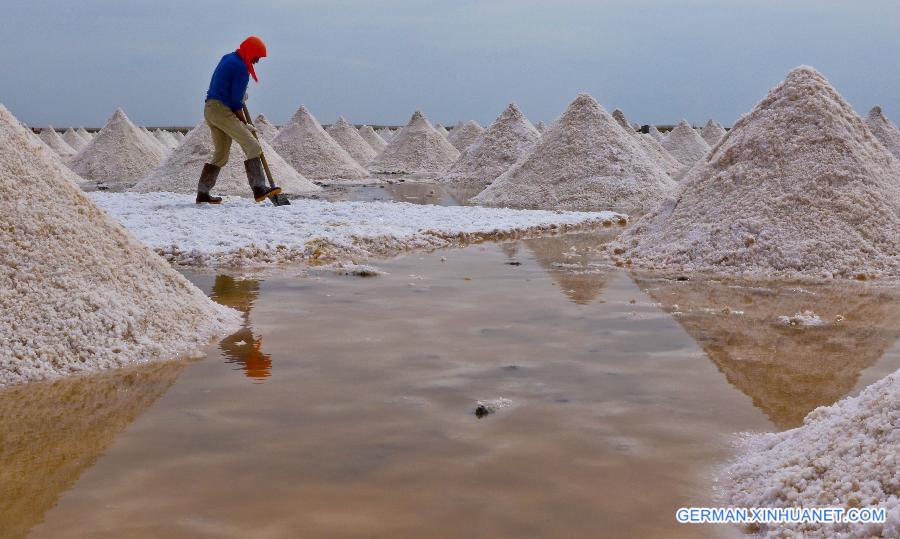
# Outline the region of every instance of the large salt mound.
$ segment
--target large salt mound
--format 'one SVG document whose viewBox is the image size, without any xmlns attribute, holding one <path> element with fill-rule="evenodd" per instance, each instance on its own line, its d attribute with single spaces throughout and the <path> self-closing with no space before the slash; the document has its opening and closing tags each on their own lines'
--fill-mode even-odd
<svg viewBox="0 0 900 539">
<path fill-rule="evenodd" d="M 151 143 L 157 145 L 164 155 L 168 155 L 168 154 L 171 149 L 163 142 L 159 139 L 151 132 L 145 127 L 139 127 L 140 131 L 144 134 L 147 140 Z"/>
<path fill-rule="evenodd" d="M 387 142 L 379 135 L 376 132 L 371 126 L 363 125 L 359 130 L 360 136 L 376 151 L 376 155 L 382 151 L 387 147 Z"/>
<path fill-rule="evenodd" d="M 278 129 L 275 125 L 271 123 L 265 115 L 259 114 L 254 121 L 254 126 L 261 137 L 267 142 L 271 144 L 272 142 L 278 134 Z"/>
<path fill-rule="evenodd" d="M 139 192 L 153 192 L 162 191 L 180 193 L 195 193 L 200 172 L 204 164 L 208 162 L 213 152 L 213 147 L 210 129 L 205 121 L 201 121 L 161 165 L 133 187 L 130 191 Z M 253 194 L 247 180 L 244 164 L 246 157 L 238 144 L 233 144 L 228 162 L 220 172 L 213 190 L 216 194 L 233 195 L 249 197 Z M 264 139 L 261 143 L 268 164 L 277 185 L 281 187 L 285 193 L 294 194 L 320 191 L 320 187 L 314 184 L 300 174 L 282 159 Z"/>
<path fill-rule="evenodd" d="M 661 143 L 664 138 L 665 138 L 663 134 L 653 125 L 649 126 L 649 135 L 650 135 L 656 140 Z"/>
<path fill-rule="evenodd" d="M 178 144 L 179 146 L 182 140 L 176 137 L 174 133 L 166 130 L 162 130 L 163 134 L 172 146 L 172 149 L 177 148 Z"/>
<path fill-rule="evenodd" d="M 149 173 L 161 163 L 165 157 L 165 152 L 154 138 L 145 134 L 129 120 L 120 107 L 114 113 L 103 128 L 91 141 L 88 145 L 72 158 L 70 165 L 75 172 L 85 179 L 102 182 L 108 186 L 126 188 L 131 186 Z"/>
<path fill-rule="evenodd" d="M 327 134 L 318 121 L 305 107 L 301 106 L 273 140 L 272 146 L 295 170 L 308 178 L 315 180 L 356 179 L 368 177 L 367 171 L 348 154 L 331 136 Z"/>
<path fill-rule="evenodd" d="M 805 537 L 900 537 L 900 404 L 900 370 L 871 385 L 855 397 L 847 398 L 829 407 L 818 408 L 807 416 L 802 427 L 780 433 L 755 435 L 746 440 L 741 454 L 728 469 L 723 491 L 730 505 L 745 507 L 880 507 L 887 511 L 885 524 L 793 524 L 769 525 L 760 531 L 779 537 L 801 535 Z"/>
<path fill-rule="evenodd" d="M 84 139 L 73 129 L 69 127 L 62 136 L 62 139 L 71 147 L 77 152 L 84 148 L 87 145 L 88 141 Z"/>
<path fill-rule="evenodd" d="M 875 136 L 895 157 L 900 158 L 900 131 L 895 124 L 884 115 L 880 106 L 876 106 L 871 109 L 866 119 L 867 125 Z"/>
<path fill-rule="evenodd" d="M 455 128 L 447 137 L 451 144 L 461 152 L 471 145 L 485 129 L 476 122 L 471 120 L 464 124 Z"/>
<path fill-rule="evenodd" d="M 451 143 L 435 131 L 425 116 L 419 111 L 415 111 L 407 125 L 403 128 L 393 137 L 384 151 L 375 158 L 369 166 L 369 170 L 374 173 L 438 173 L 446 171 L 455 161 L 459 157 L 459 153 Z"/>
<path fill-rule="evenodd" d="M 83 184 L 84 180 L 69 168 L 62 157 L 57 152 L 53 150 L 28 127 L 23 123 L 19 122 L 26 135 L 37 149 L 32 149 L 41 155 L 34 158 L 49 161 L 55 169 L 55 173 L 71 183 L 77 185 Z M 0 104 L 0 110 L 5 110 L 2 104 Z"/>
<path fill-rule="evenodd" d="M 674 157 L 684 165 L 690 166 L 702 158 L 708 153 L 710 146 L 700 135 L 686 120 L 682 120 L 661 142 L 662 146 Z"/>
<path fill-rule="evenodd" d="M 173 149 L 178 146 L 179 143 L 164 130 L 157 130 L 152 133 L 159 143 L 168 151 Z"/>
<path fill-rule="evenodd" d="M 90 142 L 93 138 L 92 134 L 82 127 L 81 127 L 77 129 L 78 134 L 82 136 L 82 137 L 86 142 Z"/>
<path fill-rule="evenodd" d="M 542 137 L 515 104 L 510 104 L 498 118 L 464 151 L 446 174 L 440 177 L 440 182 L 468 188 L 485 188 L 529 151 Z"/>
<path fill-rule="evenodd" d="M 354 160 L 363 165 L 367 165 L 375 157 L 377 153 L 361 136 L 355 127 L 344 119 L 343 117 L 338 117 L 340 118 L 325 131 L 346 150 Z"/>
<path fill-rule="evenodd" d="M 673 179 L 680 179 L 681 175 L 686 171 L 686 167 L 668 152 L 656 138 L 649 134 L 643 134 L 639 132 L 639 128 L 629 125 L 628 121 L 621 110 L 617 109 L 613 112 L 612 116 L 621 127 L 628 133 L 632 135 L 640 142 L 641 146 L 650 159 L 654 162 Z"/>
<path fill-rule="evenodd" d="M 701 137 L 709 146 L 714 146 L 727 132 L 721 124 L 710 119 L 700 132 Z"/>
<path fill-rule="evenodd" d="M 535 126 L 539 133 L 543 133 L 546 129 L 546 125 L 543 121 L 539 121 Z"/>
<path fill-rule="evenodd" d="M 386 142 L 390 142 L 390 141 L 396 133 L 391 130 L 392 129 L 386 128 L 381 128 L 376 131 L 377 134 L 383 138 Z"/>
<path fill-rule="evenodd" d="M 862 275 L 900 276 L 900 162 L 891 156 L 841 96 L 813 68 L 801 67 L 792 71 L 753 111 L 742 117 L 708 156 L 688 173 L 675 201 L 669 201 L 620 236 L 616 249 L 636 264 L 661 269 L 769 276 L 853 278 Z"/>
<path fill-rule="evenodd" d="M 627 131 L 633 131 L 633 129 L 626 117 L 625 118 L 624 112 L 617 108 L 613 110 L 612 116 L 620 126 L 621 126 Z"/>
<path fill-rule="evenodd" d="M 449 138 L 449 133 L 445 127 L 441 124 L 439 123 L 434 126 L 435 130 L 445 138 Z"/>
<path fill-rule="evenodd" d="M 122 366 L 142 360 L 171 358 L 206 344 L 211 336 L 235 329 L 241 323 L 238 313 L 213 303 L 198 289 L 101 211 L 75 186 L 61 176 L 55 163 L 48 159 L 9 112 L 0 105 L 0 307 L 0 386 Z M 33 193 L 53 193 L 52 197 L 36 197 Z"/>
<path fill-rule="evenodd" d="M 648 134 L 642 134 L 635 132 L 635 134 L 639 139 L 644 150 L 651 159 L 655 162 L 673 179 L 677 179 L 685 168 L 680 162 L 676 159 L 654 138 Z"/>
<path fill-rule="evenodd" d="M 47 128 L 41 130 L 39 137 L 44 143 L 61 157 L 64 159 L 70 158 L 77 153 L 75 149 L 66 142 L 52 126 L 48 126 Z"/>
<path fill-rule="evenodd" d="M 638 138 L 624 130 L 590 95 L 581 94 L 569 106 L 562 116 L 549 126 L 536 147 L 473 199 L 475 203 L 503 206 L 550 209 L 581 210 L 612 209 L 626 212 L 648 210 L 657 206 L 676 184 L 645 152 Z"/>
</svg>

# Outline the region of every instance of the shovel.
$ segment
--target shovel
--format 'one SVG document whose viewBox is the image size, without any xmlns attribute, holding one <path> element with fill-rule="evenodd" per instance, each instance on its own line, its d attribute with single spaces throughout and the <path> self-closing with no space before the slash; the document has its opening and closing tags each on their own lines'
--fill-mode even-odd
<svg viewBox="0 0 900 539">
<path fill-rule="evenodd" d="M 253 124 L 246 102 L 243 102 L 243 114 L 245 119 L 245 123 L 252 127 L 250 130 L 253 134 L 255 138 L 259 141 L 259 136 Z M 274 180 L 265 156 L 263 152 L 260 156 L 263 167 L 270 187 L 274 189 L 275 185 Z M 288 198 L 285 194 L 282 193 L 269 197 L 272 202 L 275 206 L 282 206 L 291 204 Z"/>
</svg>

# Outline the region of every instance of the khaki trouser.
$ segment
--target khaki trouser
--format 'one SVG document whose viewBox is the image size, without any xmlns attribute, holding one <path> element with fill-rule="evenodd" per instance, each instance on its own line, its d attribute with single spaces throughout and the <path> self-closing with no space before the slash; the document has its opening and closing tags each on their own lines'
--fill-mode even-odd
<svg viewBox="0 0 900 539">
<path fill-rule="evenodd" d="M 234 112 L 221 102 L 211 99 L 206 102 L 204 110 L 204 117 L 211 131 L 214 148 L 214 153 L 209 163 L 221 167 L 227 165 L 232 140 L 236 140 L 245 153 L 247 160 L 260 157 L 262 153 L 262 148 L 248 127 L 235 116 Z"/>
</svg>

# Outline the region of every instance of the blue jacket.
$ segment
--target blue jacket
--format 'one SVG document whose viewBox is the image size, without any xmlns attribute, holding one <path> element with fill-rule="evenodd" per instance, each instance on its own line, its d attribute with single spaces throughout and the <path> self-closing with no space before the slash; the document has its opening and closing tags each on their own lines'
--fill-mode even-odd
<svg viewBox="0 0 900 539">
<path fill-rule="evenodd" d="M 242 109 L 243 98 L 246 92 L 249 80 L 249 72 L 246 65 L 236 51 L 223 56 L 213 73 L 206 99 L 214 99 L 221 102 L 233 110 L 238 110 Z"/>
</svg>

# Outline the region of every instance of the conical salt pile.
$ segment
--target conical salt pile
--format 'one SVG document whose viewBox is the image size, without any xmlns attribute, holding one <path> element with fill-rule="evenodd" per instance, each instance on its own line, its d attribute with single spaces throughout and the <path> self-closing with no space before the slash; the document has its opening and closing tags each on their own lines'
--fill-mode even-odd
<svg viewBox="0 0 900 539">
<path fill-rule="evenodd" d="M 81 127 L 77 129 L 77 133 L 87 142 L 89 142 L 93 139 L 93 135 L 85 129 Z"/>
<path fill-rule="evenodd" d="M 435 131 L 425 116 L 419 111 L 415 111 L 408 123 L 389 143 L 386 149 L 374 159 L 369 166 L 369 170 L 374 173 L 438 173 L 446 171 L 459 157 L 459 153 L 451 143 Z"/>
<path fill-rule="evenodd" d="M 704 140 L 696 130 L 692 128 L 686 120 L 682 120 L 664 139 L 661 143 L 666 150 L 681 163 L 687 166 L 692 165 L 707 154 L 710 148 L 709 144 Z"/>
<path fill-rule="evenodd" d="M 442 124 L 438 123 L 434 127 L 437 132 L 445 138 L 448 138 L 449 134 L 447 130 Z"/>
<path fill-rule="evenodd" d="M 361 137 L 375 150 L 376 154 L 381 153 L 387 146 L 387 142 L 380 136 L 376 132 L 371 126 L 363 125 L 358 131 Z"/>
<path fill-rule="evenodd" d="M 267 142 L 272 143 L 272 142 L 278 134 L 278 128 L 268 120 L 266 116 L 262 114 L 259 114 L 254 121 L 254 125 L 259 135 Z"/>
<path fill-rule="evenodd" d="M 632 127 L 622 111 L 618 108 L 613 110 L 612 116 L 620 126 L 621 126 L 627 131 L 633 131 Z"/>
<path fill-rule="evenodd" d="M 675 202 L 668 202 L 624 233 L 618 241 L 618 251 L 638 265 L 682 271 L 809 277 L 865 278 L 880 274 L 900 277 L 900 161 L 892 157 L 835 89 L 815 70 L 806 66 L 794 69 L 753 111 L 742 117 L 710 155 L 689 172 Z"/>
<path fill-rule="evenodd" d="M 654 208 L 676 184 L 645 152 L 638 138 L 627 132 L 588 94 L 580 94 L 569 106 L 562 116 L 549 127 L 535 147 L 524 157 L 472 200 L 477 203 L 502 206 L 549 209 L 578 210 L 605 210 L 640 211 Z"/>
<path fill-rule="evenodd" d="M 721 124 L 710 119 L 701 131 L 700 135 L 710 146 L 714 146 L 727 132 Z"/>
<path fill-rule="evenodd" d="M 654 138 L 648 134 L 642 134 L 635 132 L 635 134 L 641 143 L 642 147 L 649 157 L 655 162 L 672 178 L 676 179 L 686 167 L 676 159 Z"/>
<path fill-rule="evenodd" d="M 387 142 L 391 140 L 395 134 L 391 129 L 387 128 L 381 128 L 375 132 L 380 136 Z"/>
<path fill-rule="evenodd" d="M 649 135 L 650 135 L 656 140 L 661 143 L 664 138 L 664 135 L 653 125 L 652 124 L 649 128 Z"/>
<path fill-rule="evenodd" d="M 755 435 L 743 441 L 740 454 L 725 471 L 722 491 L 732 507 L 813 507 L 817 506 L 856 507 L 885 510 L 885 521 L 867 524 L 797 523 L 771 523 L 762 527 L 761 532 L 770 537 L 822 537 L 863 538 L 900 536 L 900 498 L 897 487 L 897 465 L 898 443 L 897 411 L 900 400 L 900 371 L 896 371 L 864 389 L 858 396 L 848 397 L 830 406 L 817 408 L 805 418 L 803 426 L 788 431 Z"/>
<path fill-rule="evenodd" d="M 485 188 L 535 146 L 541 136 L 515 104 L 510 104 L 507 108 L 476 141 L 465 150 L 447 173 L 439 178 L 441 182 L 468 188 Z"/>
<path fill-rule="evenodd" d="M 70 158 L 76 154 L 76 150 L 69 145 L 51 125 L 42 130 L 39 136 L 42 141 L 64 159 Z"/>
<path fill-rule="evenodd" d="M 109 186 L 128 188 L 148 174 L 161 163 L 165 156 L 165 152 L 153 138 L 148 136 L 132 123 L 121 109 L 117 109 L 104 127 L 85 148 L 72 158 L 70 165 L 75 172 L 85 179 L 102 182 Z"/>
<path fill-rule="evenodd" d="M 179 142 L 179 143 L 184 140 L 185 136 L 185 134 L 180 131 L 176 131 L 174 134 L 174 135 Z"/>
<path fill-rule="evenodd" d="M 292 166 L 305 177 L 315 180 L 356 179 L 368 177 L 367 171 L 348 154 L 332 137 L 327 134 L 318 121 L 305 107 L 301 106 L 279 132 L 272 144 L 273 148 Z"/>
<path fill-rule="evenodd" d="M 206 121 L 201 121 L 162 164 L 134 186 L 130 191 L 141 192 L 152 192 L 161 191 L 192 194 L 196 192 L 200 172 L 204 164 L 208 162 L 213 152 L 212 136 Z M 238 144 L 233 144 L 231 150 L 228 163 L 220 171 L 216 185 L 213 189 L 214 194 L 232 195 L 249 197 L 252 193 L 249 186 L 244 165 L 246 157 Z M 306 179 L 281 158 L 264 139 L 261 144 L 275 182 L 288 194 L 295 194 L 319 191 L 321 188 Z"/>
<path fill-rule="evenodd" d="M 117 367 L 145 360 L 170 358 L 207 344 L 211 336 L 231 331 L 240 326 L 240 314 L 214 303 L 162 259 L 131 236 L 62 175 L 6 109 L 0 105 L 0 194 L 0 290 L 0 387 L 13 384 Z M 34 193 L 53 193 L 49 198 Z"/>
<path fill-rule="evenodd" d="M 346 150 L 354 160 L 363 165 L 367 165 L 375 157 L 377 153 L 360 135 L 356 128 L 342 117 L 338 117 L 340 118 L 325 131 Z"/>
<path fill-rule="evenodd" d="M 475 141 L 484 130 L 484 128 L 474 121 L 471 120 L 456 128 L 449 134 L 447 138 L 460 152 L 464 150 Z"/>
<path fill-rule="evenodd" d="M 173 138 L 169 137 L 167 132 L 162 130 L 157 130 L 152 134 L 157 140 L 167 151 L 173 149 L 178 146 L 178 142 Z"/>
<path fill-rule="evenodd" d="M 56 169 L 56 173 L 74 185 L 81 185 L 85 180 L 72 171 L 61 156 L 47 145 L 30 127 L 20 122 L 20 124 L 29 140 L 35 145 L 36 153 L 41 155 L 34 158 L 51 162 L 53 167 Z M 0 109 L 4 110 L 2 104 L 0 104 Z"/>
<path fill-rule="evenodd" d="M 168 155 L 170 148 L 166 144 L 162 142 L 151 132 L 145 127 L 139 127 L 140 131 L 144 134 L 148 141 L 156 145 L 163 151 L 163 155 Z"/>
<path fill-rule="evenodd" d="M 539 121 L 535 126 L 539 133 L 543 133 L 546 129 L 546 125 L 543 121 Z"/>
<path fill-rule="evenodd" d="M 62 136 L 63 140 L 71 147 L 77 152 L 87 145 L 88 141 L 84 139 L 73 129 L 69 127 Z"/>
<path fill-rule="evenodd" d="M 875 106 L 870 111 L 866 119 L 866 122 L 869 128 L 875 136 L 895 157 L 900 158 L 900 131 L 894 123 L 884 115 L 880 106 Z"/>
</svg>

